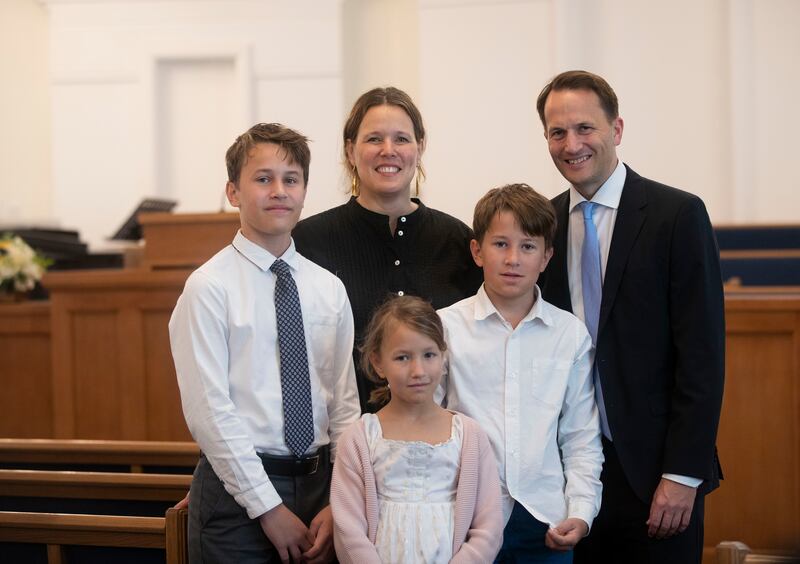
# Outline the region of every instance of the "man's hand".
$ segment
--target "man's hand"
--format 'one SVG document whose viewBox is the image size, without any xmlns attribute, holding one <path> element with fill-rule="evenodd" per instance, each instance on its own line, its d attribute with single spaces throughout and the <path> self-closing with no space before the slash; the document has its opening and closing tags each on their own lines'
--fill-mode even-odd
<svg viewBox="0 0 800 564">
<path fill-rule="evenodd" d="M 589 528 L 587 523 L 581 519 L 577 518 L 568 518 L 560 523 L 555 527 L 551 527 L 547 532 L 545 536 L 545 545 L 552 550 L 561 551 L 567 551 L 572 550 L 577 543 L 588 533 Z"/>
<path fill-rule="evenodd" d="M 330 505 L 328 505 L 317 514 L 312 521 L 309 528 L 310 533 L 314 540 L 311 548 L 302 555 L 308 564 L 324 564 L 330 562 L 334 559 L 333 530 L 333 520 Z"/>
<path fill-rule="evenodd" d="M 696 494 L 696 488 L 683 485 L 668 479 L 662 478 L 654 494 L 651 505 L 649 517 L 646 523 L 648 527 L 648 536 L 660 539 L 668 538 L 678 533 L 685 531 L 689 524 Z"/>
<path fill-rule="evenodd" d="M 258 519 L 262 529 L 269 540 L 276 548 L 283 563 L 289 564 L 291 558 L 293 562 L 297 563 L 301 562 L 302 553 L 308 550 L 312 545 L 313 540 L 308 529 L 298 517 L 283 504 L 281 504 L 261 515 Z"/>
<path fill-rule="evenodd" d="M 190 492 L 187 492 L 186 496 L 181 500 L 174 506 L 175 509 L 179 509 L 188 508 L 190 496 Z"/>
</svg>

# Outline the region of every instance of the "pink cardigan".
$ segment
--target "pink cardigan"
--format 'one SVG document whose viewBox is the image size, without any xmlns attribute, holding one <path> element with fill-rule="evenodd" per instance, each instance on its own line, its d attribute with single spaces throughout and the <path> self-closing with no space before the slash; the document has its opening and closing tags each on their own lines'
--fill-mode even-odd
<svg viewBox="0 0 800 564">
<path fill-rule="evenodd" d="M 495 456 L 486 434 L 474 420 L 462 414 L 458 414 L 463 423 L 463 435 L 460 471 L 456 493 L 452 563 L 484 563 L 493 561 L 502 544 L 504 523 L 501 504 L 498 470 Z M 379 514 L 376 484 L 365 433 L 363 421 L 359 420 L 350 425 L 342 434 L 337 443 L 337 453 L 333 471 L 330 498 L 334 521 L 334 541 L 337 557 L 342 564 L 365 564 L 381 562 L 374 545 Z"/>
</svg>

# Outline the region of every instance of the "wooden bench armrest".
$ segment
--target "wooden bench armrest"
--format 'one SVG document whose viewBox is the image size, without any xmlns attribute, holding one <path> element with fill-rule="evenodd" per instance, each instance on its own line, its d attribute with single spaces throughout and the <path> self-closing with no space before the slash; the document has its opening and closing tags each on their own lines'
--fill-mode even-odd
<svg viewBox="0 0 800 564">
<path fill-rule="evenodd" d="M 186 508 L 181 509 L 169 508 L 166 513 L 166 564 L 182 564 L 188 562 L 188 512 Z"/>
</svg>

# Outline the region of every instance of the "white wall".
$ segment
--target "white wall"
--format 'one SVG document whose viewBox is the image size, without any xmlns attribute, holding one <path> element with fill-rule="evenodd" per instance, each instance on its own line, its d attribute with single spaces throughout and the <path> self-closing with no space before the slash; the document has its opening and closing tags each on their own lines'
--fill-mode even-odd
<svg viewBox="0 0 800 564">
<path fill-rule="evenodd" d="M 432 133 L 427 162 L 430 173 L 427 200 L 468 220 L 472 204 L 488 188 L 509 181 L 526 181 L 551 197 L 566 187 L 551 163 L 534 106 L 537 95 L 549 78 L 565 69 L 582 68 L 603 75 L 617 91 L 625 129 L 619 153 L 637 172 L 702 196 L 714 222 L 799 222 L 800 178 L 783 172 L 793 150 L 792 133 L 800 124 L 800 113 L 789 110 L 800 86 L 800 39 L 794 31 L 800 24 L 800 3 L 792 0 L 672 0 L 668 3 L 634 0 L 421 0 L 421 102 Z"/>
<path fill-rule="evenodd" d="M 48 22 L 46 8 L 33 0 L 1 0 L 0 5 L 0 226 L 18 225 L 21 220 L 39 223 L 52 216 L 50 131 L 51 123 L 48 65 Z"/>
<path fill-rule="evenodd" d="M 236 135 L 256 121 L 281 121 L 304 132 L 315 141 L 306 215 L 343 201 L 340 130 L 352 100 L 367 87 L 393 83 L 414 95 L 426 119 L 429 134 L 423 197 L 429 204 L 469 221 L 473 204 L 490 186 L 522 180 L 553 196 L 565 185 L 550 161 L 534 105 L 538 92 L 550 77 L 567 68 L 585 68 L 606 76 L 619 95 L 625 128 L 620 154 L 640 173 L 702 195 L 715 222 L 798 222 L 800 180 L 789 171 L 800 114 L 793 109 L 800 78 L 799 1 L 787 0 L 426 0 L 6 0 L 0 3 L 0 110 L 4 125 L 0 130 L 0 210 L 15 209 L 22 219 L 51 214 L 95 243 L 111 232 L 142 196 L 176 197 L 184 210 L 216 210 L 225 177 L 223 152 Z M 41 108 L 52 97 L 52 116 Z M 49 90 L 41 77 L 49 71 Z"/>
<path fill-rule="evenodd" d="M 337 133 L 342 118 L 339 2 L 310 0 L 229 1 L 225 0 L 46 0 L 50 15 L 53 109 L 54 214 L 65 224 L 79 227 L 84 238 L 97 245 L 112 232 L 143 196 L 155 196 L 179 200 L 178 211 L 212 211 L 220 209 L 226 177 L 223 154 L 235 137 L 257 121 L 278 121 L 302 131 L 314 141 L 307 213 L 317 212 L 343 200 L 344 194 L 333 187 L 338 176 Z"/>
</svg>

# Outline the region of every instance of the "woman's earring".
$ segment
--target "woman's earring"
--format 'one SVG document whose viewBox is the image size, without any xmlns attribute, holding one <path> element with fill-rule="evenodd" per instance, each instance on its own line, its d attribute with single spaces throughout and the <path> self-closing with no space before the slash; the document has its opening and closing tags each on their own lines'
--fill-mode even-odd
<svg viewBox="0 0 800 564">
<path fill-rule="evenodd" d="M 352 168 L 351 173 L 352 182 L 351 180 L 351 195 L 357 197 L 359 196 L 359 181 L 356 167 L 353 164 Z"/>
<path fill-rule="evenodd" d="M 420 188 L 422 180 L 424 180 L 424 172 L 422 166 L 419 161 L 416 168 L 414 197 L 419 197 L 420 192 Z"/>
</svg>

